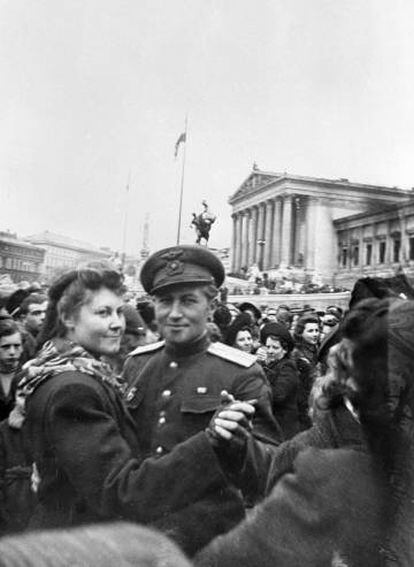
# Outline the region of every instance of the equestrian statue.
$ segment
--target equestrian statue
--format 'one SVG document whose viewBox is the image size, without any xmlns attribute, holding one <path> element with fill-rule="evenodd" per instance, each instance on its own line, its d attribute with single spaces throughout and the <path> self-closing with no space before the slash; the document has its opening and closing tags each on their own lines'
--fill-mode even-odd
<svg viewBox="0 0 414 567">
<path fill-rule="evenodd" d="M 203 238 L 205 241 L 205 245 L 207 245 L 212 224 L 216 221 L 216 216 L 209 210 L 207 202 L 204 199 L 202 202 L 203 210 L 200 214 L 192 213 L 193 219 L 191 223 L 195 228 L 197 237 L 195 242 L 200 245 Z"/>
</svg>

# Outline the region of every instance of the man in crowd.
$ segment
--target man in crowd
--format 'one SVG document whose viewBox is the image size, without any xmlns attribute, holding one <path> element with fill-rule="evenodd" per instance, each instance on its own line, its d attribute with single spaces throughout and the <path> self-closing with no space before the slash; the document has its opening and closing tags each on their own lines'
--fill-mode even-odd
<svg viewBox="0 0 414 567">
<path fill-rule="evenodd" d="M 17 373 L 20 365 L 22 353 L 22 338 L 17 325 L 11 318 L 0 319 L 0 421 L 6 419 L 14 406 L 15 394 L 17 383 Z"/>
<path fill-rule="evenodd" d="M 156 252 L 147 261 L 141 270 L 141 281 L 145 291 L 154 297 L 156 319 L 163 341 L 137 348 L 127 360 L 124 376 L 128 384 L 126 399 L 136 424 L 140 442 L 146 456 L 162 456 L 193 435 L 207 428 L 214 414 L 225 400 L 253 400 L 257 410 L 252 424 L 254 436 L 262 443 L 278 444 L 282 438 L 281 430 L 272 415 L 270 389 L 254 356 L 219 343 L 211 343 L 207 331 L 207 325 L 212 313 L 215 296 L 224 279 L 224 268 L 219 259 L 206 248 L 198 246 L 176 246 Z M 218 534 L 228 531 L 244 517 L 244 504 L 238 491 L 223 477 L 223 482 L 211 487 L 202 500 L 196 502 L 186 511 L 188 541 L 179 542 L 190 555 Z M 163 531 L 174 533 L 174 522 L 169 526 L 161 525 Z"/>
<path fill-rule="evenodd" d="M 35 356 L 37 348 L 37 339 L 46 315 L 47 303 L 47 297 L 38 293 L 32 293 L 21 302 L 18 316 L 22 324 L 23 346 L 24 352 L 23 357 L 23 361 L 27 361 Z"/>
</svg>

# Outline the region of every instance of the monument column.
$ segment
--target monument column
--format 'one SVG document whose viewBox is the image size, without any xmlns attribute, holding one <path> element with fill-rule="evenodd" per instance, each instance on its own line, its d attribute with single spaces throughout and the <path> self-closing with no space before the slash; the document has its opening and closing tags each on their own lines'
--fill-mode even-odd
<svg viewBox="0 0 414 567">
<path fill-rule="evenodd" d="M 258 206 L 258 217 L 257 230 L 256 251 L 256 263 L 259 264 L 259 269 L 262 269 L 264 267 L 261 265 L 262 261 L 262 252 L 264 237 L 264 224 L 265 204 L 261 202 Z"/>
<path fill-rule="evenodd" d="M 273 233 L 272 252 L 272 260 L 271 262 L 273 268 L 280 264 L 281 233 L 282 215 L 282 204 L 280 198 L 275 198 L 274 211 Z"/>
<path fill-rule="evenodd" d="M 291 254 L 292 232 L 292 196 L 287 194 L 284 198 L 283 207 L 282 226 L 281 249 L 282 247 L 281 256 L 281 264 L 287 266 L 291 264 Z"/>
<path fill-rule="evenodd" d="M 266 201 L 266 216 L 264 238 L 265 242 L 264 249 L 264 264 L 263 268 L 268 269 L 272 267 L 272 240 L 274 221 L 273 213 L 274 211 L 274 201 Z"/>
<path fill-rule="evenodd" d="M 250 220 L 249 241 L 249 254 L 248 263 L 249 267 L 255 263 L 256 255 L 256 240 L 257 224 L 257 220 L 258 212 L 256 207 L 252 207 L 251 212 Z"/>
</svg>

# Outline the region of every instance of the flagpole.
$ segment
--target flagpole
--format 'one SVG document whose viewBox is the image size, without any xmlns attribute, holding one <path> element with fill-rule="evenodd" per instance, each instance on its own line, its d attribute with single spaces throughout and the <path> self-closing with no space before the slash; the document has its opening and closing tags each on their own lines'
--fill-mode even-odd
<svg viewBox="0 0 414 567">
<path fill-rule="evenodd" d="M 123 231 L 122 244 L 122 256 L 121 260 L 122 264 L 122 271 L 124 272 L 125 265 L 126 247 L 127 228 L 128 216 L 128 201 L 130 184 L 130 180 L 131 174 L 129 170 L 127 183 L 126 188 L 125 206 L 124 213 Z"/>
<path fill-rule="evenodd" d="M 187 136 L 187 132 L 188 116 L 186 113 L 185 124 L 185 141 L 183 151 L 183 153 L 181 179 L 180 197 L 179 204 L 178 224 L 177 233 L 177 240 L 176 244 L 179 245 L 180 241 L 181 225 L 182 214 L 183 194 L 184 185 L 185 163 L 186 156 Z"/>
</svg>

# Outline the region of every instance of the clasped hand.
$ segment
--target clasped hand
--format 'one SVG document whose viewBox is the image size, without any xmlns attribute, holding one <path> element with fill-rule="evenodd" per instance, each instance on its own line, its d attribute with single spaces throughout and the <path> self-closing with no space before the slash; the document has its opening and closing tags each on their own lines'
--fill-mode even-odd
<svg viewBox="0 0 414 567">
<path fill-rule="evenodd" d="M 217 443 L 224 441 L 230 442 L 233 441 L 245 443 L 248 433 L 252 428 L 252 420 L 255 410 L 254 405 L 257 400 L 240 401 L 236 399 L 225 390 L 221 392 L 221 407 L 215 413 L 210 422 L 207 432 Z"/>
</svg>

